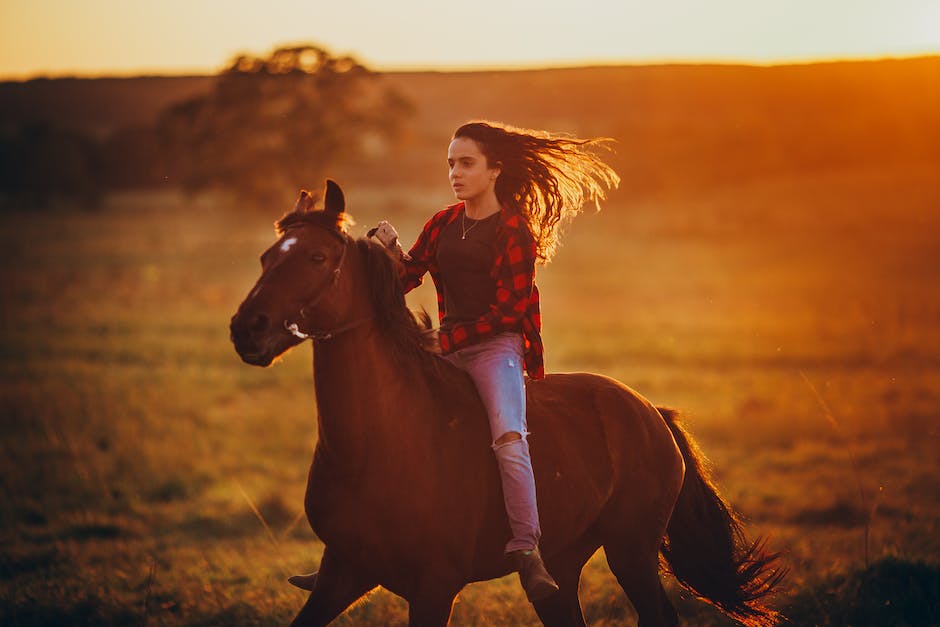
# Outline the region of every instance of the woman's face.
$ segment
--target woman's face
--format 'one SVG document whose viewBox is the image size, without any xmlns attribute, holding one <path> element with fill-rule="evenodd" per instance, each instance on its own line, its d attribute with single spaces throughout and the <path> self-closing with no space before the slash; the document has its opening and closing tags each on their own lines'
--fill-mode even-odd
<svg viewBox="0 0 940 627">
<path fill-rule="evenodd" d="M 500 168 L 491 168 L 476 141 L 465 137 L 458 137 L 451 142 L 448 149 L 449 179 L 457 199 L 466 201 L 482 197 L 490 193 L 495 193 L 494 189 L 496 180 L 500 172 Z"/>
</svg>

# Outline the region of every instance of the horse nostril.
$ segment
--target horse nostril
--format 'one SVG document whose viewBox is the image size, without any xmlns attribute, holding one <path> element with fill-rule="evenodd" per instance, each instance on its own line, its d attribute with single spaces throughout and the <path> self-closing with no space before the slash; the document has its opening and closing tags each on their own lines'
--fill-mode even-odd
<svg viewBox="0 0 940 627">
<path fill-rule="evenodd" d="M 250 330 L 255 333 L 263 332 L 268 329 L 270 325 L 270 321 L 268 317 L 263 314 L 259 314 L 252 323 L 250 327 Z"/>
</svg>

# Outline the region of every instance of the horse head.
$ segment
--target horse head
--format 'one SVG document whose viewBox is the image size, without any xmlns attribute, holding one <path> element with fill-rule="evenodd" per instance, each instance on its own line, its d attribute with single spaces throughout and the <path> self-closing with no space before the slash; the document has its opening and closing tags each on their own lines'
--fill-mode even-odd
<svg viewBox="0 0 940 627">
<path fill-rule="evenodd" d="M 345 200 L 342 190 L 335 182 L 327 180 L 324 209 L 314 210 L 315 197 L 303 190 L 293 210 L 276 223 L 278 240 L 261 255 L 261 275 L 230 321 L 230 337 L 239 356 L 250 365 L 267 366 L 280 355 L 309 337 L 314 339 L 328 337 L 342 330 L 351 316 L 351 292 L 341 279 L 351 239 L 346 232 Z"/>
</svg>

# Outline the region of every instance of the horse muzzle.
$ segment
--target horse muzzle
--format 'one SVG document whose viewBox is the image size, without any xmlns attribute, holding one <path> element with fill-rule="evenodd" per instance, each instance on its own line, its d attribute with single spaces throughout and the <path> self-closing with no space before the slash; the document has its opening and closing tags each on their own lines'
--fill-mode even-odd
<svg viewBox="0 0 940 627">
<path fill-rule="evenodd" d="M 232 319 L 230 325 L 230 338 L 237 353 L 246 364 L 264 367 L 270 365 L 275 358 L 294 344 L 293 337 L 284 332 L 271 323 L 270 318 L 264 314 L 245 314 L 239 311 Z"/>
</svg>

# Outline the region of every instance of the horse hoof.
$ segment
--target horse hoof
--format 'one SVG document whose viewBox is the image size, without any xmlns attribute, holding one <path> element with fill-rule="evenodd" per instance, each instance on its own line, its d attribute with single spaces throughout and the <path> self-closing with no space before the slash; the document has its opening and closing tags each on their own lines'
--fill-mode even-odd
<svg viewBox="0 0 940 627">
<path fill-rule="evenodd" d="M 312 591 L 316 582 L 317 572 L 305 575 L 296 575 L 288 578 L 288 583 L 289 583 L 298 588 L 308 591 Z"/>
</svg>

